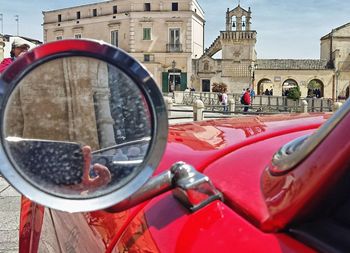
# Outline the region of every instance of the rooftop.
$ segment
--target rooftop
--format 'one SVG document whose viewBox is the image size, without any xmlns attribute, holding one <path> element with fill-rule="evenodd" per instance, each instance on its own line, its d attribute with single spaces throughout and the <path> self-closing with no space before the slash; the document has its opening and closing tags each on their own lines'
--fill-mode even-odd
<svg viewBox="0 0 350 253">
<path fill-rule="evenodd" d="M 284 69 L 288 70 L 292 69 L 293 70 L 317 70 L 328 69 L 326 60 L 310 59 L 258 59 L 256 62 L 257 65 L 257 69 L 278 70 L 284 70 Z"/>
</svg>

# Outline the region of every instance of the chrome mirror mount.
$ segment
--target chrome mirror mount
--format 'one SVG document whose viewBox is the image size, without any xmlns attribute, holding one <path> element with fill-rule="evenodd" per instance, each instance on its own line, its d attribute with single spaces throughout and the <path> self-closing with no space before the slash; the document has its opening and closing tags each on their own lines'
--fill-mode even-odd
<svg viewBox="0 0 350 253">
<path fill-rule="evenodd" d="M 138 191 L 130 197 L 122 202 L 121 202 L 106 210 L 110 212 L 118 212 L 123 211 L 172 189 L 174 197 L 180 201 L 189 211 L 194 212 L 202 208 L 215 200 L 223 200 L 223 194 L 217 190 L 208 177 L 196 170 L 190 165 L 183 162 L 177 162 L 168 170 L 159 175 L 152 178 Z"/>
</svg>

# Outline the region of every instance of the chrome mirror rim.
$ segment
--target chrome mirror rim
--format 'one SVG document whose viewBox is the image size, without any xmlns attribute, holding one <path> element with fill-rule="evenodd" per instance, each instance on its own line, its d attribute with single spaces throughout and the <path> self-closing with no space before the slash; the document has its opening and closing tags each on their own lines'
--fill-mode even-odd
<svg viewBox="0 0 350 253">
<path fill-rule="evenodd" d="M 14 62 L 4 73 L 0 79 L 1 112 L 0 119 L 0 133 L 1 137 L 0 154 L 1 172 L 4 176 L 17 190 L 30 199 L 38 203 L 48 207 L 64 211 L 73 212 L 90 211 L 97 210 L 109 207 L 129 197 L 141 187 L 152 175 L 160 161 L 166 146 L 168 132 L 168 124 L 167 115 L 162 95 L 151 75 L 143 66 L 132 57 L 122 50 L 101 41 L 89 40 L 63 40 L 45 44 L 36 48 Z M 124 186 L 117 190 L 98 197 L 79 199 L 72 199 L 59 197 L 40 190 L 31 183 L 21 176 L 7 156 L 3 141 L 4 139 L 3 121 L 4 115 L 4 109 L 9 96 L 21 79 L 25 76 L 33 69 L 48 61 L 58 58 L 70 56 L 81 56 L 90 57 L 101 60 L 114 66 L 120 69 L 138 85 L 150 109 L 152 126 L 151 140 L 147 157 L 144 168 L 129 182 Z"/>
</svg>

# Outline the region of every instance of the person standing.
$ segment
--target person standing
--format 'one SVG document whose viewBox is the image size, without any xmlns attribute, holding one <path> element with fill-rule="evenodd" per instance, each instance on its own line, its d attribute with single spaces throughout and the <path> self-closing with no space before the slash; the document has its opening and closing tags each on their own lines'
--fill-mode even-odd
<svg viewBox="0 0 350 253">
<path fill-rule="evenodd" d="M 12 47 L 10 53 L 10 58 L 5 58 L 1 61 L 0 66 L 0 74 L 5 71 L 10 64 L 18 57 L 28 51 L 30 48 L 29 44 L 24 40 L 20 38 L 15 38 L 12 44 Z M 0 175 L 1 177 L 1 172 Z"/>
<path fill-rule="evenodd" d="M 250 92 L 251 105 L 252 104 L 255 97 L 255 92 L 252 88 Z"/>
<path fill-rule="evenodd" d="M 247 112 L 250 104 L 251 103 L 250 94 L 250 90 L 251 89 L 247 88 L 243 96 L 244 106 L 244 112 Z"/>
<path fill-rule="evenodd" d="M 10 53 L 10 58 L 5 58 L 0 64 L 0 74 L 7 69 L 8 66 L 20 56 L 27 52 L 30 48 L 30 46 L 27 42 L 27 41 L 21 38 L 15 38 L 12 44 L 12 47 Z"/>
<path fill-rule="evenodd" d="M 226 112 L 228 111 L 228 96 L 226 92 L 228 91 L 226 90 L 224 90 L 222 94 L 222 99 L 223 111 Z"/>
</svg>

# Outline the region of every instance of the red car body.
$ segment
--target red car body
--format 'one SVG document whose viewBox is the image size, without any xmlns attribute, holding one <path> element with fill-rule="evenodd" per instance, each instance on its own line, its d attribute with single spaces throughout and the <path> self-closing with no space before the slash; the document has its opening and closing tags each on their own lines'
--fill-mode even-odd
<svg viewBox="0 0 350 253">
<path fill-rule="evenodd" d="M 127 189 L 131 193 L 123 198 L 113 193 L 129 193 L 118 188 L 111 188 L 110 192 L 103 192 L 95 199 L 102 199 L 97 208 L 83 205 L 94 203 L 91 199 L 75 195 L 53 196 L 55 192 L 31 179 L 18 171 L 29 166 L 14 166 L 6 141 L 3 128 L 1 132 L 2 142 L 0 157 L 3 162 L 1 172 L 15 188 L 40 203 L 63 210 L 69 210 L 76 213 L 69 213 L 44 207 L 22 196 L 19 237 L 19 252 L 163 252 L 167 253 L 200 252 L 350 252 L 350 189 L 348 185 L 350 178 L 350 134 L 350 100 L 345 103 L 333 116 L 325 113 L 313 114 L 287 114 L 272 116 L 245 116 L 175 125 L 170 126 L 165 153 L 161 157 L 165 143 L 167 124 L 165 107 L 160 92 L 147 71 L 123 51 L 100 42 L 77 40 L 66 40 L 42 46 L 18 59 L 0 78 L 0 94 L 3 100 L 2 121 L 12 117 L 6 114 L 6 103 L 25 73 L 57 57 L 74 56 L 87 56 L 105 61 L 133 78 L 134 82 L 123 82 L 131 87 L 138 87 L 143 98 L 150 111 L 146 111 L 154 131 L 152 136 L 146 133 L 151 146 L 147 151 L 145 169 L 135 176 L 137 182 Z M 209 178 L 220 194 L 207 196 L 201 180 L 198 188 L 186 188 L 189 201 L 196 205 L 195 211 L 190 211 L 179 196 L 173 193 L 182 185 L 174 184 L 172 190 L 163 190 L 164 184 L 150 184 L 146 181 L 153 170 L 149 164 L 156 164 L 162 158 L 153 176 L 161 175 L 179 161 L 185 162 Z M 118 205 L 134 194 L 138 204 L 118 212 Z M 139 197 L 138 190 L 143 188 L 144 184 L 162 189 L 152 189 Z M 114 209 L 104 200 L 105 195 L 119 198 L 113 199 Z M 174 173 L 170 183 L 182 178 Z M 56 203 L 71 203 L 73 207 L 60 206 Z M 188 176 L 188 183 L 197 178 Z M 97 210 L 90 212 L 76 212 L 80 210 Z M 89 171 L 90 161 L 86 164 Z M 198 199 L 203 201 L 198 206 Z"/>
<path fill-rule="evenodd" d="M 105 210 L 73 214 L 52 210 L 38 205 L 23 197 L 22 202 L 20 225 L 20 252 L 180 252 L 315 252 L 315 250 L 291 236 L 285 229 L 288 224 L 314 211 L 314 207 L 322 198 L 323 194 L 332 184 L 330 176 L 343 165 L 350 148 L 346 138 L 342 138 L 341 132 L 349 126 L 349 115 L 332 133 L 332 140 L 322 144 L 309 158 L 295 169 L 281 176 L 274 176 L 267 172 L 272 156 L 286 143 L 298 137 L 313 133 L 329 118 L 330 114 L 292 115 L 268 116 L 262 117 L 250 116 L 173 125 L 170 128 L 165 154 L 155 174 L 159 173 L 167 169 L 174 163 L 180 160 L 190 164 L 210 178 L 215 186 L 223 195 L 223 201 L 217 200 L 192 213 L 174 198 L 171 192 L 167 192 L 128 210 L 114 213 Z M 328 155 L 336 155 L 336 159 L 330 164 Z"/>
</svg>

